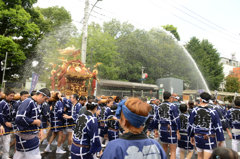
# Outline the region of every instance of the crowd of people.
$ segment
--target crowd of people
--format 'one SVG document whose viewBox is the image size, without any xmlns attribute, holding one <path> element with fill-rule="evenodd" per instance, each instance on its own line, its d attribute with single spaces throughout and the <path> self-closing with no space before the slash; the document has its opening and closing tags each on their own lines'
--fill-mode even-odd
<svg viewBox="0 0 240 159">
<path fill-rule="evenodd" d="M 107 159 L 130 159 L 134 158 L 141 159 L 165 159 L 170 158 L 191 159 L 195 151 L 198 159 L 221 159 L 225 158 L 234 159 L 238 158 L 237 150 L 240 139 L 240 98 L 234 101 L 235 106 L 227 110 L 223 104 L 218 102 L 216 98 L 205 92 L 201 93 L 199 102 L 193 102 L 181 103 L 177 94 L 172 94 L 166 91 L 163 94 L 164 101 L 162 102 L 154 97 L 148 102 L 147 98 L 135 97 L 119 97 L 115 98 L 109 97 L 105 102 L 100 98 L 91 95 L 87 97 L 76 94 L 72 94 L 69 98 L 59 92 L 51 92 L 46 88 L 29 93 L 25 91 L 20 92 L 20 100 L 14 100 L 15 92 L 11 90 L 5 91 L 5 97 L 0 102 L 0 142 L 2 157 L 4 159 L 8 159 L 9 155 L 10 145 L 15 147 L 14 159 L 32 158 L 41 159 L 41 153 L 52 153 L 51 144 L 57 144 L 56 154 L 67 154 L 67 149 L 72 153 L 68 158 L 77 159 L 94 159 L 98 158 Z M 232 150 L 226 147 L 224 132 L 226 132 L 232 141 Z M 46 145 L 45 151 L 40 152 L 39 145 Z M 68 147 L 64 151 L 63 144 L 67 139 Z"/>
</svg>

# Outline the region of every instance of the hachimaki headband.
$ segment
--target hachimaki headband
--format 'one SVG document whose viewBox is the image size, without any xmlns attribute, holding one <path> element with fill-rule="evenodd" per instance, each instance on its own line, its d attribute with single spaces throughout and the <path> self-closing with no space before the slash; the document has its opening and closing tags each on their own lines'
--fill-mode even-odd
<svg viewBox="0 0 240 159">
<path fill-rule="evenodd" d="M 38 90 L 37 91 L 36 93 L 40 93 L 49 98 L 51 98 L 49 96 L 42 92 Z"/>
<path fill-rule="evenodd" d="M 95 106 L 98 106 L 98 103 L 92 102 L 90 103 L 88 103 L 93 105 Z"/>
<path fill-rule="evenodd" d="M 140 128 L 143 124 L 148 119 L 149 115 L 146 117 L 135 114 L 130 111 L 125 105 L 126 100 L 122 100 L 118 105 L 118 107 L 116 111 L 116 116 L 119 120 L 121 115 L 121 111 L 122 111 L 125 117 L 129 122 L 132 125 L 137 128 Z"/>
<path fill-rule="evenodd" d="M 178 97 L 172 96 L 171 97 L 175 99 L 180 100 L 180 97 L 176 96 Z"/>
<path fill-rule="evenodd" d="M 207 103 L 210 102 L 204 99 L 200 98 L 201 99 L 203 103 Z"/>
</svg>

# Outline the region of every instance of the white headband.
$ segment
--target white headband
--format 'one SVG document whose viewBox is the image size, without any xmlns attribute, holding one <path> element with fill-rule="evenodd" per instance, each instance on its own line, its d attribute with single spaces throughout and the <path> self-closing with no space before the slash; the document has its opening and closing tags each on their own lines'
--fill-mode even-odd
<svg viewBox="0 0 240 159">
<path fill-rule="evenodd" d="M 98 103 L 92 102 L 87 104 L 98 105 Z"/>
<path fill-rule="evenodd" d="M 44 93 L 38 90 L 37 91 L 36 93 L 40 93 L 49 98 L 51 97 L 48 96 Z"/>
<path fill-rule="evenodd" d="M 210 102 L 204 99 L 200 98 L 201 99 L 203 103 L 207 103 Z"/>
<path fill-rule="evenodd" d="M 177 97 L 172 96 L 172 98 L 174 98 L 178 100 L 181 98 L 177 96 Z"/>
</svg>

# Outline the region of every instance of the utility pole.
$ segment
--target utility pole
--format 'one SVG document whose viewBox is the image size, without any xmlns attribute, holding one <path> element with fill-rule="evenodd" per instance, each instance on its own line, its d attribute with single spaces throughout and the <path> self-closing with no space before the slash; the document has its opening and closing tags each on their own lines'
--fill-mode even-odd
<svg viewBox="0 0 240 159">
<path fill-rule="evenodd" d="M 86 64 L 86 59 L 87 43 L 87 31 L 88 25 L 89 9 L 89 0 L 85 0 L 85 3 L 84 16 L 83 29 L 82 42 L 81 58 L 82 63 L 85 64 Z"/>
<path fill-rule="evenodd" d="M 146 68 L 142 66 L 141 68 L 142 72 L 142 80 L 143 78 L 144 68 Z M 143 96 L 143 89 L 142 91 L 142 98 Z M 142 82 L 140 83 L 143 83 L 143 79 Z"/>
<path fill-rule="evenodd" d="M 89 0 L 85 0 L 84 18 L 83 27 L 82 45 L 81 55 L 81 59 L 82 63 L 86 64 L 86 58 L 87 44 L 88 28 L 88 21 L 91 13 L 98 2 L 99 1 L 103 1 L 101 0 L 97 0 L 93 6 L 90 12 L 89 11 Z"/>
<path fill-rule="evenodd" d="M 8 52 L 6 52 L 5 60 L 3 72 L 2 82 L 2 86 L 0 86 L 4 89 L 1 91 L 4 92 L 5 86 L 5 84 L 3 88 L 4 81 L 5 72 L 7 60 Z"/>
</svg>

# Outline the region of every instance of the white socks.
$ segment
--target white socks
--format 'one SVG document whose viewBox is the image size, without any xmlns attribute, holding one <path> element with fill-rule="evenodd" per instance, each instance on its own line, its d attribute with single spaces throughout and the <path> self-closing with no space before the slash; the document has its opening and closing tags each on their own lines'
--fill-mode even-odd
<svg viewBox="0 0 240 159">
<path fill-rule="evenodd" d="M 44 151 L 47 152 L 52 152 L 52 150 L 50 148 L 50 144 L 48 144 Z"/>
<path fill-rule="evenodd" d="M 50 149 L 50 144 L 48 144 L 46 148 L 46 149 Z"/>
<path fill-rule="evenodd" d="M 70 150 L 71 152 L 71 146 L 73 145 L 68 145 L 69 152 Z"/>
</svg>

